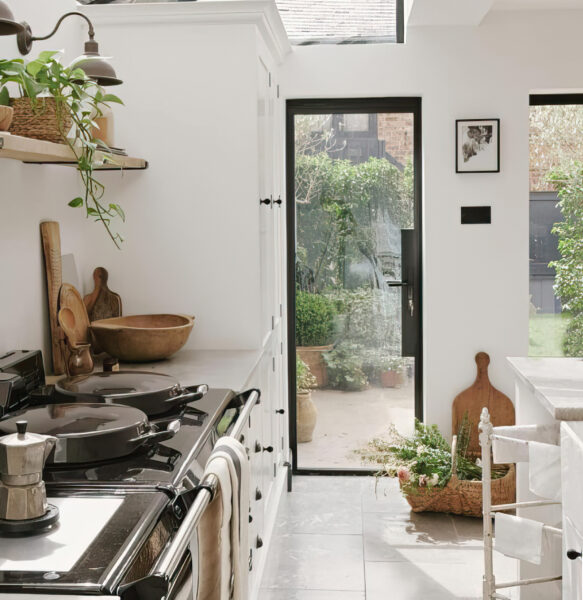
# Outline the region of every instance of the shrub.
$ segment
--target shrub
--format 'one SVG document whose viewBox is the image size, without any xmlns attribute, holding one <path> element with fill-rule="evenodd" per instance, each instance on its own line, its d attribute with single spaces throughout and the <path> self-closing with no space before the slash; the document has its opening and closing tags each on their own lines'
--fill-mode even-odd
<svg viewBox="0 0 583 600">
<path fill-rule="evenodd" d="M 301 359 L 299 355 L 296 355 L 296 388 L 298 393 L 305 393 L 316 387 L 317 382 L 315 376 L 311 372 L 307 364 Z"/>
<path fill-rule="evenodd" d="M 572 314 L 573 318 L 568 327 L 563 345 L 565 354 L 569 356 L 583 356 L 583 163 L 574 163 L 563 171 L 555 171 L 550 178 L 557 188 L 559 197 L 559 206 L 564 218 L 562 222 L 555 224 L 553 231 L 558 237 L 559 241 L 558 245 L 561 256 L 559 260 L 550 263 L 549 267 L 554 267 L 556 271 L 555 288 L 556 295 L 560 298 L 564 309 Z"/>
<path fill-rule="evenodd" d="M 296 296 L 296 346 L 321 346 L 329 344 L 333 341 L 335 311 L 333 302 L 324 296 L 301 291 L 297 291 Z"/>
<path fill-rule="evenodd" d="M 367 388 L 369 382 L 363 368 L 363 359 L 359 352 L 358 346 L 351 344 L 340 344 L 335 349 L 328 353 L 324 354 L 324 359 L 327 365 L 328 385 L 333 388 L 348 391 L 360 391 Z"/>
</svg>

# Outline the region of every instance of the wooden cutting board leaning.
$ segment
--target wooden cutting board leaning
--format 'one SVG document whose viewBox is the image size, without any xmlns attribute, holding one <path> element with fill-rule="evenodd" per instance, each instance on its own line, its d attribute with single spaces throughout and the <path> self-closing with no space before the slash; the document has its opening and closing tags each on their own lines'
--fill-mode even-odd
<svg viewBox="0 0 583 600">
<path fill-rule="evenodd" d="M 472 455 L 479 455 L 481 451 L 478 436 L 478 425 L 483 406 L 488 408 L 493 426 L 506 426 L 515 424 L 515 410 L 511 400 L 491 384 L 488 374 L 488 366 L 490 362 L 490 356 L 484 352 L 478 352 L 475 357 L 477 368 L 477 375 L 474 384 L 457 395 L 453 402 L 452 411 L 452 431 L 453 435 L 457 434 L 461 423 L 466 412 L 471 426 L 471 432 L 467 452 Z"/>
</svg>

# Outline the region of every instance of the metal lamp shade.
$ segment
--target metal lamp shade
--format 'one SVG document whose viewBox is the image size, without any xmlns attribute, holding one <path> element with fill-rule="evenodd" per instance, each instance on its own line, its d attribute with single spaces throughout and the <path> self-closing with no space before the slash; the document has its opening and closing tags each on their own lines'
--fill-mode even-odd
<svg viewBox="0 0 583 600">
<path fill-rule="evenodd" d="M 108 86 L 119 85 L 124 82 L 118 78 L 114 69 L 105 59 L 92 56 L 86 56 L 84 55 L 75 61 L 75 67 L 81 68 L 86 74 L 90 78 L 96 81 L 97 84 L 101 86 Z"/>
<path fill-rule="evenodd" d="M 18 34 L 20 32 L 24 29 L 23 25 L 15 21 L 13 13 L 6 3 L 2 0 L 0 0 L 0 34 L 1 36 Z"/>
</svg>

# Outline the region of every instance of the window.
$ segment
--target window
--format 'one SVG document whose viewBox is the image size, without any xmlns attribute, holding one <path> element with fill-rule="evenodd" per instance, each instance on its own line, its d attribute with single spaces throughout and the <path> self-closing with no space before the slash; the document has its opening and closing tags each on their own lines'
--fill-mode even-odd
<svg viewBox="0 0 583 600">
<path fill-rule="evenodd" d="M 298 45 L 303 45 L 327 43 L 336 44 L 367 43 L 394 43 L 403 41 L 403 0 L 276 0 L 277 5 L 291 42 Z"/>
<path fill-rule="evenodd" d="M 583 348 L 583 127 L 583 95 L 537 95 L 531 96 L 530 125 L 530 321 L 529 356 L 583 356 Z"/>
</svg>

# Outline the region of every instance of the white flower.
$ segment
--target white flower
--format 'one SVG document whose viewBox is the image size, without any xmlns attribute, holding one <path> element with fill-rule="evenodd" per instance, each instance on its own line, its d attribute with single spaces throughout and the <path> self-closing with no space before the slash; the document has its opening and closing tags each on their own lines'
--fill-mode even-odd
<svg viewBox="0 0 583 600">
<path fill-rule="evenodd" d="M 421 456 L 423 453 L 427 451 L 427 447 L 423 445 L 418 445 L 416 451 L 417 456 Z"/>
<path fill-rule="evenodd" d="M 423 474 L 419 476 L 419 485 L 420 487 L 424 487 L 426 486 L 428 482 L 428 478 L 427 475 Z"/>
<path fill-rule="evenodd" d="M 429 480 L 429 484 L 432 486 L 436 486 L 438 484 L 439 480 L 439 475 L 436 473 L 434 473 Z"/>
<path fill-rule="evenodd" d="M 482 462 L 480 458 L 476 458 L 475 464 L 479 467 L 483 466 L 482 465 Z"/>
</svg>

